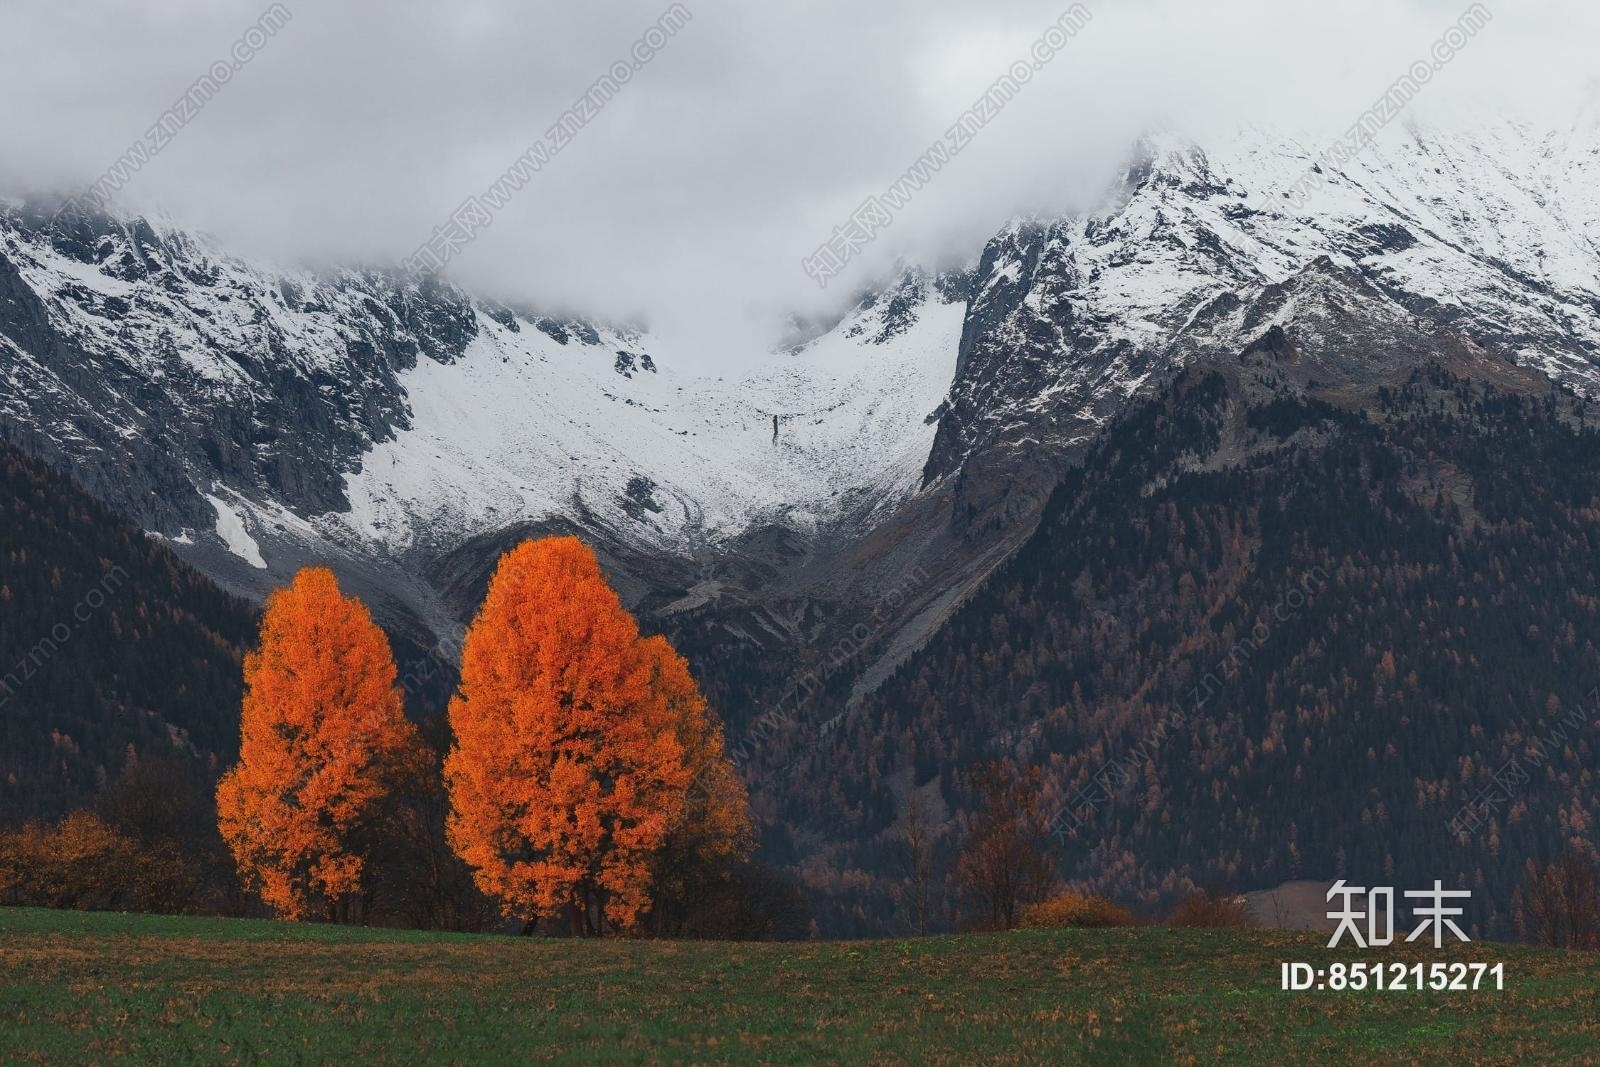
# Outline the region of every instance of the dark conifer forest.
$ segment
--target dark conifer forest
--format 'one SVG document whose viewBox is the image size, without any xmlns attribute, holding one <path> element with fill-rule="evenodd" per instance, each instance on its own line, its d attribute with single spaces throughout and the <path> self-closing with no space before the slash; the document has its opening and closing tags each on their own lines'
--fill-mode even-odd
<svg viewBox="0 0 1600 1067">
<path fill-rule="evenodd" d="M 84 494 L 72 482 L 4 443 L 0 443 L 0 626 L 0 822 L 56 817 L 91 800 L 124 770 L 130 754 L 170 760 L 208 779 L 231 762 L 237 752 L 242 650 L 253 631 L 256 608 L 226 594 L 148 535 Z"/>
<path fill-rule="evenodd" d="M 1570 394 L 1473 364 L 1430 363 L 1364 395 L 1294 384 L 1265 351 L 1226 365 L 1198 365 L 1130 413 L 1059 486 L 1034 537 L 893 680 L 848 714 L 838 737 L 803 761 L 789 818 L 831 828 L 827 883 L 837 891 L 837 922 L 860 929 L 894 924 L 897 875 L 889 848 L 909 796 L 934 794 L 970 807 L 969 768 L 988 758 L 1044 767 L 1061 874 L 1120 900 L 1152 907 L 1203 886 L 1252 891 L 1303 877 L 1389 885 L 1457 878 L 1504 924 L 1528 857 L 1550 858 L 1600 817 L 1600 703 L 1592 693 L 1600 682 L 1600 438 L 1592 411 Z"/>
</svg>

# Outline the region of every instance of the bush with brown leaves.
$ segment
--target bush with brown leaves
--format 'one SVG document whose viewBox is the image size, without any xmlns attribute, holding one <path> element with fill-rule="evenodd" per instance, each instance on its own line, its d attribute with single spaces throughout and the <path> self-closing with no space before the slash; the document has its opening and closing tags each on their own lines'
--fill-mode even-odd
<svg viewBox="0 0 1600 1067">
<path fill-rule="evenodd" d="M 1121 927 L 1142 925 L 1140 919 L 1131 912 L 1098 895 L 1086 895 L 1070 892 L 1062 892 L 1044 901 L 1023 907 L 1019 923 L 1022 928 L 1042 929 Z"/>
</svg>

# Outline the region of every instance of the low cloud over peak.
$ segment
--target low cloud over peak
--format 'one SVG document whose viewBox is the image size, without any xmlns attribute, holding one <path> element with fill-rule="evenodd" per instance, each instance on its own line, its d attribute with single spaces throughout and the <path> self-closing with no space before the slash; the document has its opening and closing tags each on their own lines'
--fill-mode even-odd
<svg viewBox="0 0 1600 1067">
<path fill-rule="evenodd" d="M 1092 202 L 1114 179 L 1139 133 L 1160 124 L 1206 139 L 1243 120 L 1336 135 L 1459 22 L 1468 5 L 1431 0 L 1324 2 L 1129 0 L 981 5 L 942 0 L 765 4 L 694 0 L 675 5 L 626 0 L 601 6 L 485 0 L 279 5 L 291 17 L 251 37 L 270 7 L 210 0 L 61 3 L 21 0 L 8 6 L 0 42 L 0 85 L 11 104 L 0 113 L 0 191 L 84 189 L 165 120 L 160 146 L 121 183 L 116 199 L 135 210 L 159 207 L 243 252 L 318 261 L 399 260 L 413 253 L 468 197 L 483 193 L 538 144 L 540 163 L 449 260 L 451 276 L 485 294 L 543 306 L 579 307 L 612 318 L 642 316 L 710 364 L 728 363 L 774 342 L 790 312 L 819 312 L 899 259 L 975 258 L 987 236 L 1015 214 L 1071 210 Z M 1600 35 L 1600 12 L 1584 0 L 1528 0 L 1482 7 L 1490 16 L 1407 107 L 1417 115 L 1489 106 L 1560 125 L 1590 89 L 1587 49 Z M 825 291 L 800 266 L 865 199 L 890 187 L 1019 61 L 1029 76 L 981 121 Z M 1088 13 L 1055 48 L 1036 51 L 1041 35 L 1077 6 Z M 219 61 L 230 68 L 197 105 L 176 106 Z"/>
</svg>

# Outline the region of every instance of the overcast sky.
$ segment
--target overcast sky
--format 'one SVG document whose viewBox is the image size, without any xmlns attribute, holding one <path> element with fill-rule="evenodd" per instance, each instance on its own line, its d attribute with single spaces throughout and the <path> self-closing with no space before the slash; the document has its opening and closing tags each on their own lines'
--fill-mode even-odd
<svg viewBox="0 0 1600 1067">
<path fill-rule="evenodd" d="M 1336 133 L 1422 55 L 1467 5 L 1433 0 L 1086 0 L 1094 18 L 826 294 L 801 272 L 800 263 L 867 194 L 883 190 L 1069 5 L 956 0 L 684 0 L 693 17 L 450 267 L 458 281 L 488 294 L 615 317 L 643 315 L 697 356 L 720 364 L 767 342 L 780 309 L 811 309 L 902 255 L 975 257 L 984 239 L 1014 214 L 1070 210 L 1104 189 L 1137 133 L 1157 122 L 1205 136 L 1240 119 Z M 520 0 L 283 0 L 293 17 L 124 189 L 123 200 L 137 210 L 157 206 L 242 252 L 286 259 L 394 261 L 408 253 L 465 197 L 490 183 L 659 18 L 667 3 L 618 0 L 590 4 Z M 215 0 L 3 0 L 0 24 L 0 190 L 20 195 L 90 183 L 259 18 L 266 5 Z M 1492 22 L 1412 105 L 1419 111 L 1491 106 L 1565 122 L 1591 87 L 1600 8 L 1593 0 L 1497 0 Z"/>
</svg>

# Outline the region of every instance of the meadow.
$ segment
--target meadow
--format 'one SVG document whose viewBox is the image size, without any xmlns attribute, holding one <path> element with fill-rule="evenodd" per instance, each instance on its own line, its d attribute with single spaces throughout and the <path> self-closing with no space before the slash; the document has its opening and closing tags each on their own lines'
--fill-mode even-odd
<svg viewBox="0 0 1600 1067">
<path fill-rule="evenodd" d="M 411 1063 L 641 1062 L 900 1063 L 1600 1063 L 1600 957 L 1486 943 L 1360 954 L 1326 950 L 1321 936 L 1246 931 L 1145 928 L 1045 931 L 878 941 L 773 944 L 543 939 L 416 933 L 320 925 L 0 908 L 0 1062 Z M 1359 960 L 1505 962 L 1505 991 L 1283 992 L 1280 963 Z"/>
</svg>

